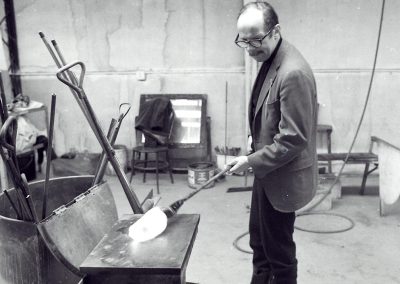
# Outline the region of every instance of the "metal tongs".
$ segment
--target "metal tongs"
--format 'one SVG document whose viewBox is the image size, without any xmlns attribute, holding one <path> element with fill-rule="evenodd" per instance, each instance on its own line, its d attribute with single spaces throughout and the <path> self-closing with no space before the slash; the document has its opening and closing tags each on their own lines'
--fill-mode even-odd
<svg viewBox="0 0 400 284">
<path fill-rule="evenodd" d="M 51 41 L 55 51 L 55 53 L 45 38 L 44 33 L 38 32 L 53 59 L 59 69 L 57 72 L 57 78 L 69 87 L 90 126 L 93 131 L 103 150 L 103 155 L 99 165 L 96 171 L 96 175 L 92 185 L 94 185 L 101 181 L 103 176 L 106 164 L 106 158 L 109 160 L 114 170 L 120 181 L 129 203 L 134 213 L 143 213 L 143 209 L 139 202 L 137 197 L 131 189 L 127 178 L 115 155 L 115 152 L 111 145 L 114 143 L 122 120 L 126 115 L 129 110 L 121 114 L 121 104 L 120 109 L 120 115 L 118 121 L 112 122 L 108 134 L 109 141 L 104 134 L 99 124 L 95 114 L 88 100 L 83 87 L 84 76 L 86 71 L 84 63 L 78 61 L 67 65 L 55 40 Z M 76 66 L 80 67 L 79 80 L 70 69 Z"/>
<path fill-rule="evenodd" d="M 131 108 L 131 105 L 128 103 L 122 103 L 119 107 L 119 115 L 118 119 L 112 119 L 110 125 L 107 136 L 107 139 L 111 142 L 109 143 L 113 146 L 116 140 L 121 124 L 123 120 L 126 116 Z M 100 161 L 97 168 L 95 172 L 95 177 L 93 181 L 92 186 L 99 184 L 101 182 L 105 172 L 108 160 L 107 159 L 106 153 L 107 152 L 103 151 L 100 158 Z M 128 108 L 124 111 L 122 110 L 125 105 Z"/>
<path fill-rule="evenodd" d="M 0 154 L 4 161 L 8 172 L 9 172 L 16 193 L 19 210 L 16 204 L 12 200 L 6 189 L 4 191 L 11 205 L 16 213 L 18 219 L 29 221 L 38 222 L 38 217 L 31 196 L 26 178 L 24 174 L 20 174 L 20 171 L 18 165 L 16 153 L 17 118 L 14 116 L 8 116 L 0 131 Z"/>
<path fill-rule="evenodd" d="M 83 87 L 84 76 L 86 71 L 86 68 L 83 62 L 78 61 L 71 63 L 64 66 L 57 71 L 57 78 L 76 92 L 78 96 L 76 98 L 78 102 L 85 110 L 87 114 L 86 117 L 102 148 L 120 181 L 129 203 L 135 213 L 144 213 L 137 198 L 130 188 L 128 180 L 120 164 L 115 156 L 115 152 L 110 142 L 104 134 L 99 124 L 96 116 L 89 102 Z M 81 68 L 80 72 L 79 79 L 76 83 L 69 81 L 64 74 L 66 73 L 71 74 L 70 69 L 75 66 L 79 66 Z"/>
</svg>

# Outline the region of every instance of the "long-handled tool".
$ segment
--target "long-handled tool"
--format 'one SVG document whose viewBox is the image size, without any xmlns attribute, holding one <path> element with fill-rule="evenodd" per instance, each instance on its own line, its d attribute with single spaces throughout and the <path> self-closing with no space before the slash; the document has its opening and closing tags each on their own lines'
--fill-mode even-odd
<svg viewBox="0 0 400 284">
<path fill-rule="evenodd" d="M 14 202 L 9 194 L 7 189 L 4 189 L 3 192 L 9 201 L 12 207 L 16 214 L 17 218 L 17 219 L 21 220 L 22 218 L 22 217 Z"/>
<path fill-rule="evenodd" d="M 129 103 L 122 103 L 119 109 L 120 115 L 115 124 L 114 119 L 113 119 L 110 125 L 109 131 L 107 135 L 107 139 L 109 140 L 111 145 L 114 145 L 123 119 L 124 119 L 131 107 Z M 51 42 L 56 52 L 56 53 L 53 52 L 50 46 L 47 42 L 43 33 L 41 31 L 40 35 L 43 41 L 50 52 L 56 64 L 60 68 L 67 64 L 65 59 L 56 41 L 51 39 Z M 95 172 L 95 177 L 93 181 L 92 186 L 96 185 L 100 183 L 104 175 L 108 160 L 104 150 L 101 155 L 100 161 L 97 168 Z M 77 100 L 84 114 L 92 128 L 95 127 L 90 115 L 85 107 L 79 101 L 75 95 L 74 95 Z M 78 85 L 78 81 L 75 75 L 71 70 L 67 70 L 69 81 L 73 83 L 74 85 Z M 125 105 L 129 105 L 128 109 L 122 113 L 121 108 Z M 71 91 L 74 93 L 74 89 L 70 87 Z M 97 132 L 95 134 L 99 140 L 101 138 L 97 136 Z M 67 78 L 65 75 L 64 77 L 66 80 Z M 80 93 L 75 93 L 78 95 Z M 59 61 L 57 58 L 58 55 Z"/>
<path fill-rule="evenodd" d="M 107 135 L 107 138 L 112 146 L 114 145 L 121 125 L 123 120 L 126 116 L 130 110 L 131 106 L 129 103 L 124 103 L 120 105 L 119 110 L 120 114 L 117 120 L 113 119 L 110 125 L 109 132 Z M 101 155 L 100 162 L 97 168 L 95 173 L 95 177 L 93 181 L 92 186 L 96 185 L 102 181 L 106 168 L 108 160 L 107 159 L 106 153 L 104 150 Z M 125 112 L 121 110 L 123 106 L 128 106 L 128 108 Z"/>
<path fill-rule="evenodd" d="M 66 61 L 56 41 L 52 40 L 51 42 L 55 50 L 55 52 L 51 46 L 48 42 L 43 32 L 39 32 L 40 37 L 48 50 L 55 63 L 58 68 L 60 68 L 66 65 Z M 98 184 L 101 180 L 104 175 L 105 170 L 107 162 L 106 156 L 103 151 L 100 161 L 97 168 L 95 172 L 95 177 L 92 185 Z M 94 128 L 92 120 L 87 110 L 80 100 L 78 99 L 79 93 L 74 89 L 69 86 L 71 92 L 77 101 L 80 108 L 85 117 L 92 128 Z M 111 140 L 112 136 L 116 138 L 119 128 L 120 124 L 117 126 L 113 119 L 111 123 L 107 139 Z M 74 85 L 78 85 L 77 79 L 75 75 L 72 71 L 68 70 L 66 74 L 62 74 L 65 80 L 70 80 Z M 96 139 L 100 139 L 95 131 Z M 121 117 L 119 122 L 121 123 L 122 119 Z M 130 106 L 127 112 L 126 113 L 130 110 Z"/>
<path fill-rule="evenodd" d="M 39 31 L 39 34 L 51 55 L 57 66 L 60 68 L 57 73 L 57 78 L 68 86 L 70 89 L 77 102 L 94 133 L 97 139 L 100 143 L 115 171 L 120 181 L 129 203 L 134 213 L 144 213 L 135 194 L 131 190 L 127 179 L 118 161 L 115 156 L 115 152 L 108 140 L 102 131 L 97 120 L 93 110 L 90 105 L 83 89 L 82 88 L 83 79 L 85 71 L 85 67 L 82 61 L 67 65 L 58 47 L 57 43 L 53 40 L 52 43 L 56 51 L 56 54 L 47 41 L 43 33 Z M 70 69 L 76 65 L 80 65 L 81 71 L 79 81 Z"/>
<path fill-rule="evenodd" d="M 7 103 L 6 102 L 4 87 L 2 77 L 0 72 L 0 116 L 2 125 L 5 123 L 8 117 Z M 2 180 L 2 187 L 4 188 L 3 191 L 6 197 L 9 201 L 16 214 L 17 218 L 21 220 L 22 218 L 21 214 L 17 208 L 14 202 L 8 192 L 6 188 L 7 188 L 7 180 L 5 177 L 5 181 Z M 5 154 L 1 148 L 1 153 Z M 5 158 L 3 161 L 5 162 Z M 4 185 L 3 182 L 5 183 Z"/>
<path fill-rule="evenodd" d="M 201 185 L 196 189 L 183 198 L 180 199 L 174 202 L 167 207 L 163 208 L 163 212 L 167 215 L 168 218 L 174 216 L 182 205 L 189 199 L 199 192 L 211 183 L 229 171 L 232 167 L 233 166 L 226 166 L 226 168 L 208 180 L 208 181 Z"/>
<path fill-rule="evenodd" d="M 45 178 L 43 195 L 42 208 L 42 220 L 46 217 L 48 193 L 49 180 L 50 172 L 50 166 L 52 158 L 52 145 L 54 128 L 55 112 L 56 100 L 56 96 L 54 93 L 52 96 L 51 102 L 50 123 L 50 127 L 48 133 L 48 143 L 47 152 L 46 171 Z"/>
<path fill-rule="evenodd" d="M 21 175 L 21 179 L 23 187 L 24 187 L 27 194 L 26 199 L 28 203 L 31 214 L 34 222 L 37 223 L 39 222 L 39 217 L 38 215 L 32 199 L 31 193 L 30 192 L 29 187 L 25 174 L 22 173 Z"/>
<path fill-rule="evenodd" d="M 127 197 L 129 203 L 134 213 L 144 213 L 137 198 L 135 194 L 131 190 L 129 183 L 125 174 L 121 166 L 115 156 L 115 152 L 103 132 L 99 124 L 95 114 L 89 102 L 85 92 L 83 88 L 83 82 L 86 69 L 84 63 L 78 61 L 64 66 L 57 71 L 57 78 L 62 82 L 74 90 L 78 95 L 77 99 L 87 112 L 89 117 L 87 121 L 92 121 L 91 127 L 97 138 L 99 142 L 106 154 L 108 159 L 117 175 L 119 179 L 123 189 Z M 76 85 L 71 82 L 64 76 L 64 72 L 68 72 L 73 67 L 78 65 L 81 69 L 79 79 Z"/>
<path fill-rule="evenodd" d="M 154 207 L 148 211 L 137 221 L 129 228 L 129 236 L 134 240 L 140 242 L 146 241 L 155 238 L 163 232 L 167 226 L 167 219 L 175 215 L 179 209 L 185 202 L 203 189 L 208 185 L 223 175 L 230 170 L 232 166 L 227 166 L 225 169 L 213 177 L 183 198 L 176 201 L 167 207 L 159 208 L 161 207 Z"/>
<path fill-rule="evenodd" d="M 16 216 L 20 215 L 23 220 L 30 221 L 34 220 L 33 217 L 33 212 L 34 208 L 31 208 L 31 202 L 29 193 L 25 183 L 24 183 L 19 171 L 17 162 L 16 153 L 16 149 L 15 144 L 17 128 L 17 121 L 15 116 L 9 116 L 3 125 L 0 131 L 0 154 L 4 161 L 8 172 L 9 172 L 18 200 L 18 204 L 22 207 L 21 212 Z M 7 140 L 11 140 L 10 142 Z"/>
<path fill-rule="evenodd" d="M 51 46 L 48 42 L 43 32 L 39 32 L 39 35 L 49 52 L 55 63 L 58 68 L 60 68 L 66 65 L 65 59 L 62 55 L 60 50 L 57 44 L 53 39 L 52 43 L 53 45 L 56 50 L 56 52 L 54 52 Z M 86 118 L 88 122 L 91 126 L 92 128 L 93 123 L 85 107 L 78 98 L 79 94 L 74 89 L 70 87 L 70 91 L 77 101 L 79 107 Z M 63 73 L 62 75 L 66 80 L 70 79 L 73 84 L 78 85 L 77 80 L 75 76 L 72 72 L 67 72 L 67 74 Z M 94 133 L 98 139 L 97 134 L 98 133 Z"/>
<path fill-rule="evenodd" d="M 92 182 L 92 186 L 93 186 L 99 183 L 102 179 L 105 172 L 107 161 L 108 163 L 107 157 L 104 151 L 102 151 L 100 158 L 95 171 L 94 178 Z M 113 147 L 113 143 L 111 143 L 111 139 L 112 136 L 115 129 L 116 129 L 117 121 L 115 118 L 112 118 L 108 129 L 106 138 L 110 143 Z"/>
<path fill-rule="evenodd" d="M 6 101 L 4 87 L 2 77 L 0 72 L 0 97 L 1 103 L 0 101 L 1 106 L 0 111 L 0 115 L 2 122 L 3 123 L 4 123 L 8 116 L 7 104 Z"/>
</svg>

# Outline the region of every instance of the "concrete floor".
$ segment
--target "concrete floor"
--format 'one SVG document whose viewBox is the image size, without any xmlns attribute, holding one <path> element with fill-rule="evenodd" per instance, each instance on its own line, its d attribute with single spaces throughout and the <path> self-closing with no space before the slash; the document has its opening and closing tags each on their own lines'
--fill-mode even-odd
<svg viewBox="0 0 400 284">
<path fill-rule="evenodd" d="M 379 217 L 378 179 L 376 175 L 369 178 L 366 196 L 358 196 L 357 187 L 360 183 L 359 177 L 342 178 L 342 198 L 334 201 L 331 212 L 342 214 L 352 219 L 355 223 L 355 227 L 347 232 L 329 234 L 318 234 L 295 230 L 295 238 L 298 249 L 298 259 L 299 263 L 298 284 L 353 284 L 358 283 L 381 284 L 400 283 L 400 203 L 392 206 L 387 216 Z M 227 188 L 244 186 L 244 177 L 236 176 L 228 176 L 213 187 L 201 192 L 189 201 L 180 209 L 179 213 L 197 213 L 201 215 L 198 233 L 189 262 L 186 275 L 187 281 L 201 284 L 249 283 L 252 271 L 251 255 L 237 250 L 233 245 L 233 241 L 241 234 L 247 232 L 251 191 L 227 193 Z M 186 174 L 174 174 L 175 184 L 171 184 L 167 174 L 162 174 L 160 180 L 161 206 L 167 205 L 190 192 Z M 333 216 L 318 215 L 298 217 L 296 224 L 302 227 L 319 230 L 340 229 L 349 225 L 346 220 Z M 132 212 L 130 208 L 116 176 L 106 176 L 107 180 L 112 188 L 118 208 L 119 215 Z M 132 187 L 140 200 L 152 189 L 156 189 L 154 175 L 149 174 L 147 183 L 142 183 L 142 174 L 140 173 L 133 178 Z M 247 234 L 239 243 L 240 248 L 249 250 Z M 249 186 L 252 181 L 251 176 L 248 181 Z"/>
<path fill-rule="evenodd" d="M 341 214 L 350 218 L 356 225 L 350 230 L 342 233 L 320 234 L 295 230 L 295 238 L 297 246 L 297 256 L 299 263 L 298 284 L 357 284 L 361 283 L 374 284 L 400 284 L 400 200 L 391 206 L 386 206 L 387 216 L 379 217 L 379 176 L 373 173 L 368 179 L 366 196 L 357 195 L 362 178 L 358 175 L 347 175 L 341 179 L 342 187 L 342 197 L 334 201 L 330 213 Z M 249 208 L 251 195 L 250 191 L 227 193 L 227 188 L 244 186 L 244 177 L 236 176 L 228 176 L 215 184 L 212 188 L 203 190 L 190 200 L 180 209 L 179 213 L 195 213 L 201 216 L 198 233 L 188 265 L 186 273 L 187 282 L 206 284 L 236 284 L 249 283 L 252 271 L 251 254 L 240 251 L 233 245 L 234 239 L 248 231 Z M 189 193 L 192 189 L 188 185 L 186 172 L 185 174 L 174 174 L 175 183 L 171 184 L 168 174 L 160 174 L 161 206 L 165 206 Z M 297 217 L 296 225 L 305 228 L 317 230 L 333 230 L 347 227 L 349 223 L 345 219 L 333 216 L 319 215 Z M 132 212 L 117 177 L 109 175 L 106 178 L 114 195 L 119 216 Z M 138 173 L 133 179 L 132 188 L 141 201 L 152 188 L 156 194 L 155 174 L 149 174 L 147 183 L 142 183 L 142 174 Z M 247 234 L 238 243 L 242 249 L 249 250 Z M 247 185 L 252 185 L 252 177 L 248 177 Z M 43 172 L 38 175 L 38 179 L 43 179 Z"/>
</svg>

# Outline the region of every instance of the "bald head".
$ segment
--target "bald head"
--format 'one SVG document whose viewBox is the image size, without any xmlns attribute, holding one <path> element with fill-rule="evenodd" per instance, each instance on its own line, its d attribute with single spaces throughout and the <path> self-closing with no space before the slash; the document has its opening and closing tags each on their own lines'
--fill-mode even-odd
<svg viewBox="0 0 400 284">
<path fill-rule="evenodd" d="M 265 27 L 264 16 L 263 12 L 260 10 L 253 8 L 249 8 L 240 15 L 237 22 L 237 26 L 238 30 L 245 31 L 251 33 L 258 33 L 258 32 L 262 33 L 268 31 L 267 27 Z"/>
<path fill-rule="evenodd" d="M 236 41 L 238 45 L 245 48 L 251 57 L 260 62 L 266 61 L 271 55 L 279 41 L 280 37 L 278 17 L 272 6 L 265 2 L 252 2 L 245 5 L 240 12 L 238 17 L 237 24 L 238 35 Z"/>
<path fill-rule="evenodd" d="M 252 24 L 251 18 L 254 24 L 259 24 L 260 19 L 264 28 L 266 32 L 271 29 L 279 23 L 278 16 L 274 9 L 269 3 L 265 2 L 250 2 L 243 7 L 239 13 L 238 18 L 238 25 L 240 21 L 242 25 L 243 24 Z"/>
</svg>

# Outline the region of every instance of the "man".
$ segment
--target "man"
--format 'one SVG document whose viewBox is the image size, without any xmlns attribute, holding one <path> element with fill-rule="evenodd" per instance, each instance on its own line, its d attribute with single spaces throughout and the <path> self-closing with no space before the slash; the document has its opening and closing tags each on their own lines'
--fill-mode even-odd
<svg viewBox="0 0 400 284">
<path fill-rule="evenodd" d="M 297 272 L 296 248 L 293 238 L 295 211 L 307 204 L 314 197 L 317 184 L 316 141 L 317 102 L 315 80 L 311 69 L 300 53 L 290 44 L 281 37 L 278 17 L 272 6 L 265 2 L 254 2 L 246 4 L 239 14 L 237 22 L 238 35 L 235 42 L 239 47 L 245 48 L 249 55 L 262 65 L 254 85 L 249 105 L 249 120 L 252 139 L 252 152 L 247 156 L 239 156 L 228 165 L 233 165 L 230 172 L 237 173 L 252 167 L 255 176 L 252 196 L 249 231 L 250 235 L 250 245 L 253 251 L 253 274 L 251 283 L 296 284 Z"/>
</svg>

